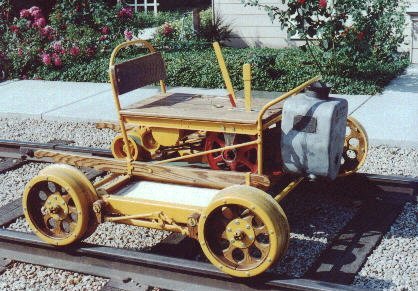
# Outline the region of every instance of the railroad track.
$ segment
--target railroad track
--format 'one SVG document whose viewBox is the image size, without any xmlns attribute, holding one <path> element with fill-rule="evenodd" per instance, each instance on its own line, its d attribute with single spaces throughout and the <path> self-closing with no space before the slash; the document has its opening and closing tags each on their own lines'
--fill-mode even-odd
<svg viewBox="0 0 418 291">
<path fill-rule="evenodd" d="M 193 240 L 173 234 L 149 252 L 128 250 L 87 244 L 83 243 L 64 250 L 43 243 L 34 234 L 12 231 L 4 228 L 23 214 L 20 204 L 20 198 L 0 208 L 0 274 L 13 260 L 109 278 L 104 290 L 136 290 L 153 286 L 171 290 L 208 289 L 228 290 L 235 289 L 243 290 L 264 289 L 303 290 L 357 290 L 349 286 L 369 255 L 380 242 L 383 236 L 402 210 L 406 202 L 417 203 L 418 191 L 418 179 L 390 176 L 357 174 L 334 182 L 330 184 L 306 183 L 302 184 L 297 191 L 342 191 L 363 201 L 361 208 L 353 218 L 340 232 L 330 245 L 321 254 L 302 279 L 288 278 L 269 273 L 249 280 L 232 278 L 222 273 L 210 264 L 192 259 L 200 250 Z M 71 146 L 66 141 L 54 141 L 47 144 L 0 140 L 0 173 L 14 169 L 28 162 L 46 162 L 33 157 L 33 152 L 39 149 L 50 149 L 101 156 L 111 156 L 111 152 L 107 150 Z M 85 169 L 90 180 L 103 173 L 97 171 Z"/>
</svg>

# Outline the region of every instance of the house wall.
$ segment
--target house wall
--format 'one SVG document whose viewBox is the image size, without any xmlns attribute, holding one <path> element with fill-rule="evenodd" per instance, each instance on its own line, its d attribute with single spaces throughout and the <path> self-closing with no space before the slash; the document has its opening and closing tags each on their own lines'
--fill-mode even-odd
<svg viewBox="0 0 418 291">
<path fill-rule="evenodd" d="M 272 23 L 265 10 L 257 7 L 245 7 L 240 0 L 213 0 L 213 4 L 214 12 L 222 18 L 225 23 L 231 25 L 233 36 L 227 44 L 236 47 L 272 47 L 276 48 L 280 47 L 295 46 L 302 42 L 296 38 L 288 39 L 286 31 L 282 30 L 279 23 L 276 21 Z M 416 45 L 418 41 L 412 42 L 412 24 L 408 15 L 407 17 L 407 23 L 404 34 L 406 35 L 405 42 L 399 49 L 401 51 L 409 51 L 413 43 Z M 279 0 L 260 0 L 260 4 L 267 4 L 285 7 Z M 418 0 L 409 0 L 411 5 L 418 4 Z"/>
</svg>

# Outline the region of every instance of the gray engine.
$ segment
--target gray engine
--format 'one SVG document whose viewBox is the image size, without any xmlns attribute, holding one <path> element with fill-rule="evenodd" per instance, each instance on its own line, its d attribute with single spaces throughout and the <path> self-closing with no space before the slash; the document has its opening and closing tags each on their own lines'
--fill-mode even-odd
<svg viewBox="0 0 418 291">
<path fill-rule="evenodd" d="M 341 158 L 345 137 L 348 108 L 348 104 L 345 99 L 325 97 L 325 98 L 313 92 L 306 93 L 297 95 L 286 100 L 283 109 L 283 115 L 281 127 L 281 150 L 283 165 L 285 172 L 308 176 L 309 175 L 325 177 L 331 179 L 335 179 L 338 174 L 341 163 Z"/>
</svg>

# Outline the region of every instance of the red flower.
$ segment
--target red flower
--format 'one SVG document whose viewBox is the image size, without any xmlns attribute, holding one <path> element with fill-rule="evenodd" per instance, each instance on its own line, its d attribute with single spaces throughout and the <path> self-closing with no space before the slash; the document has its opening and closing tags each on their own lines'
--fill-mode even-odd
<svg viewBox="0 0 418 291">
<path fill-rule="evenodd" d="M 174 29 L 170 24 L 166 22 L 163 26 L 163 30 L 162 31 L 163 35 L 167 36 L 171 35 L 174 31 Z"/>
<path fill-rule="evenodd" d="M 325 0 L 319 0 L 319 7 L 323 9 L 327 7 L 327 1 Z"/>
<path fill-rule="evenodd" d="M 306 3 L 306 0 L 297 0 L 298 3 L 302 5 Z"/>
<path fill-rule="evenodd" d="M 40 28 L 45 27 L 46 23 L 45 17 L 44 19 L 43 17 L 35 20 L 33 25 L 36 27 Z"/>
<path fill-rule="evenodd" d="M 78 46 L 74 46 L 70 48 L 69 53 L 70 55 L 75 56 L 79 55 L 80 51 L 79 47 Z"/>
<path fill-rule="evenodd" d="M 18 48 L 18 55 L 21 56 L 23 55 L 23 51 L 22 48 Z"/>
<path fill-rule="evenodd" d="M 118 13 L 118 17 L 121 18 L 131 18 L 133 15 L 133 11 L 131 7 L 125 7 L 121 9 Z"/>
<path fill-rule="evenodd" d="M 94 56 L 94 55 L 96 51 L 97 50 L 93 47 L 89 47 L 86 49 L 86 53 L 88 57 L 90 57 Z"/>
<path fill-rule="evenodd" d="M 15 25 L 11 25 L 13 26 L 10 26 L 10 30 L 14 33 L 18 33 L 19 31 L 19 27 Z"/>
<path fill-rule="evenodd" d="M 20 16 L 21 18 L 25 18 L 28 19 L 31 15 L 30 11 L 28 9 L 24 9 L 20 11 Z"/>
<path fill-rule="evenodd" d="M 365 33 L 363 32 L 359 32 L 357 35 L 357 39 L 359 40 L 363 40 L 365 36 Z"/>
<path fill-rule="evenodd" d="M 105 26 L 101 28 L 101 33 L 105 35 L 108 35 L 110 32 L 110 28 L 107 26 Z"/>
<path fill-rule="evenodd" d="M 51 65 L 52 61 L 51 56 L 49 54 L 45 53 L 44 52 L 41 56 L 42 61 L 44 64 L 45 65 Z"/>
</svg>

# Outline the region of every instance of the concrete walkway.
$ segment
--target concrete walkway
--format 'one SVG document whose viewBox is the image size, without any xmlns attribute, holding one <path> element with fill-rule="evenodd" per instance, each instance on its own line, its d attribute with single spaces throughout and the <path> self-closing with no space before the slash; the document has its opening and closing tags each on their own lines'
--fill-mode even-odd
<svg viewBox="0 0 418 291">
<path fill-rule="evenodd" d="M 7 81 L 0 84 L 0 117 L 11 117 L 15 116 L 55 120 L 86 121 L 109 121 L 117 119 L 113 102 L 110 85 L 105 83 L 53 82 L 47 81 L 23 80 L 21 81 Z M 361 122 L 367 131 L 371 145 L 386 145 L 418 148 L 418 65 L 411 65 L 403 75 L 392 81 L 380 95 L 332 95 L 347 99 L 349 104 L 349 113 Z M 160 91 L 158 87 L 145 87 L 121 96 L 122 107 L 151 96 Z M 167 90 L 171 92 L 182 92 L 212 95 L 226 95 L 226 91 L 222 89 L 207 89 L 174 87 Z M 255 96 L 262 96 L 267 93 L 253 92 Z M 279 93 L 270 94 L 272 98 Z"/>
</svg>

